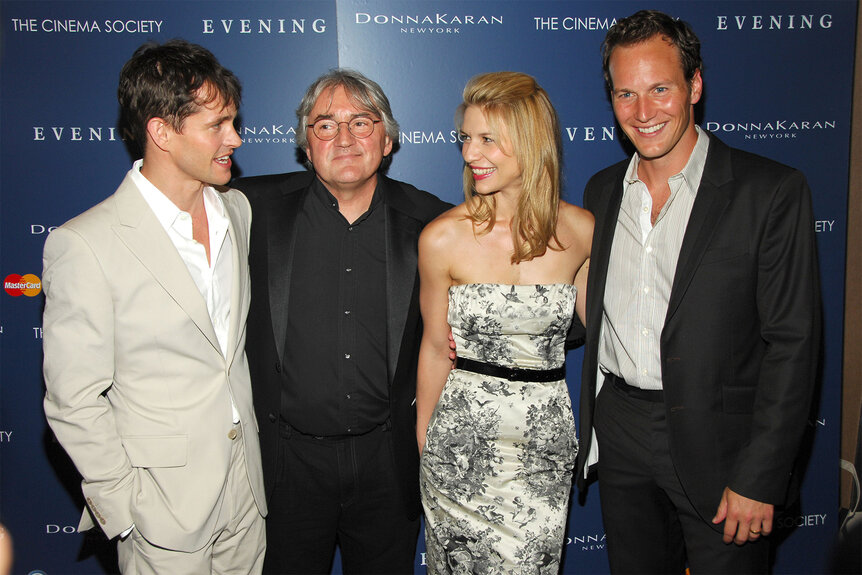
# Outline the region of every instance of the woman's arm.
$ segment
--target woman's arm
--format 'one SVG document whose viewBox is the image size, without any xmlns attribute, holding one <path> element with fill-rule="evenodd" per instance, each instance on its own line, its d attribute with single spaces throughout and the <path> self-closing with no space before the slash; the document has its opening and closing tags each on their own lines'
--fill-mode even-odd
<svg viewBox="0 0 862 575">
<path fill-rule="evenodd" d="M 420 454 L 424 448 L 427 427 L 451 368 L 448 317 L 448 290 L 452 283 L 449 269 L 448 246 L 449 242 L 445 230 L 452 222 L 444 219 L 433 222 L 427 226 L 420 236 L 418 263 L 420 278 L 420 306 L 423 323 L 423 334 L 420 347 L 418 366 L 416 399 L 417 415 L 417 441 Z"/>
<path fill-rule="evenodd" d="M 591 250 L 594 227 L 594 218 L 592 214 L 583 208 L 567 204 L 561 213 L 566 215 L 564 222 L 566 226 L 565 236 L 573 238 L 566 249 L 577 265 L 574 281 L 577 291 L 575 310 L 582 326 L 586 326 L 586 299 L 588 272 L 590 265 Z"/>
</svg>

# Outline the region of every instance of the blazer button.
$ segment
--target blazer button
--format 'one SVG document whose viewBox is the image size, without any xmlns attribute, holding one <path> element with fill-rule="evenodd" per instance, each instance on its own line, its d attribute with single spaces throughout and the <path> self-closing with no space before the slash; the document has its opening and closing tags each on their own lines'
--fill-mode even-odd
<svg viewBox="0 0 862 575">
<path fill-rule="evenodd" d="M 268 416 L 269 421 L 273 423 L 275 423 L 277 420 L 277 416 L 273 413 L 269 413 Z"/>
<path fill-rule="evenodd" d="M 236 439 L 237 435 L 237 431 L 235 429 L 231 429 L 228 433 L 227 435 L 230 440 L 232 440 Z"/>
<path fill-rule="evenodd" d="M 275 365 L 275 369 L 277 373 L 281 373 L 282 369 L 281 363 L 280 362 L 276 362 Z"/>
</svg>

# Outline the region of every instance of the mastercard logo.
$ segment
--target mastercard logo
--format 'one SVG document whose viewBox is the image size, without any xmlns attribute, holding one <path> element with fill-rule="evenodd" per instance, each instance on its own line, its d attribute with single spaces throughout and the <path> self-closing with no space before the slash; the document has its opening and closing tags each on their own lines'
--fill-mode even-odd
<svg viewBox="0 0 862 575">
<path fill-rule="evenodd" d="M 33 274 L 17 275 L 19 274 L 9 274 L 4 281 L 4 290 L 10 295 L 15 297 L 23 295 L 30 297 L 36 297 L 41 291 L 41 281 L 39 277 Z"/>
</svg>

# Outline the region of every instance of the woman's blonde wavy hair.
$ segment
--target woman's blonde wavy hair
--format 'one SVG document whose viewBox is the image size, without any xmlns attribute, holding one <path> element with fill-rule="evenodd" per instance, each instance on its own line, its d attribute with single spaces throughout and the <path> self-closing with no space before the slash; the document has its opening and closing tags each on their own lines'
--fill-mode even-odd
<svg viewBox="0 0 862 575">
<path fill-rule="evenodd" d="M 557 114 L 546 93 L 530 75 L 516 72 L 496 72 L 475 76 L 467 84 L 463 93 L 463 101 L 456 112 L 456 124 L 460 130 L 466 108 L 475 106 L 481 109 L 502 151 L 515 157 L 521 170 L 522 190 L 511 226 L 514 251 L 511 261 L 515 264 L 542 256 L 548 248 L 559 249 L 560 243 L 556 235 L 556 227 L 561 191 L 561 167 L 562 145 Z M 482 226 L 481 236 L 493 230 L 495 222 L 496 201 L 494 196 L 483 196 L 476 193 L 473 176 L 469 166 L 465 164 L 463 173 L 464 191 L 469 218 L 478 226 Z"/>
</svg>

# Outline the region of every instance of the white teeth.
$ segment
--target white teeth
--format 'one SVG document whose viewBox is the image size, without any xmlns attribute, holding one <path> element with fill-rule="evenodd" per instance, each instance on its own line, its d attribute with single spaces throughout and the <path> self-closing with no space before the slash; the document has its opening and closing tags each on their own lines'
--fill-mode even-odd
<svg viewBox="0 0 862 575">
<path fill-rule="evenodd" d="M 497 168 L 485 168 L 481 169 L 477 168 L 471 168 L 473 174 L 478 175 L 486 175 L 492 173 Z"/>
<path fill-rule="evenodd" d="M 225 157 L 216 158 L 216 160 L 215 161 L 219 163 L 226 164 L 229 160 L 229 156 L 223 156 Z"/>
<path fill-rule="evenodd" d="M 667 123 L 663 123 L 647 128 L 638 128 L 638 131 L 644 134 L 648 134 L 653 133 L 657 131 L 663 127 Z"/>
</svg>

